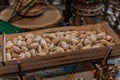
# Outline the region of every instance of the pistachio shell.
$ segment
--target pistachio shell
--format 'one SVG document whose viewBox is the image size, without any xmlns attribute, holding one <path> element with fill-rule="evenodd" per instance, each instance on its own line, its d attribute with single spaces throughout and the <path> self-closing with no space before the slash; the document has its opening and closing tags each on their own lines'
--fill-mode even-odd
<svg viewBox="0 0 120 80">
<path fill-rule="evenodd" d="M 90 49 L 91 47 L 91 45 L 89 44 L 81 48 L 84 49 Z"/>
<path fill-rule="evenodd" d="M 55 44 L 56 44 L 60 41 L 58 37 L 55 38 L 51 41 Z"/>
<path fill-rule="evenodd" d="M 7 49 L 11 48 L 14 44 L 13 45 L 12 41 L 8 41 L 6 44 L 6 49 Z"/>
<path fill-rule="evenodd" d="M 17 58 L 19 58 L 19 54 L 13 53 L 12 52 L 12 57 Z"/>
<path fill-rule="evenodd" d="M 73 51 L 69 49 L 65 52 L 70 52 Z"/>
<path fill-rule="evenodd" d="M 12 60 L 17 60 L 17 58 L 12 58 Z"/>
<path fill-rule="evenodd" d="M 39 44 L 40 43 L 32 43 L 31 45 L 30 43 L 30 48 L 33 49 L 34 49 L 38 48 Z"/>
<path fill-rule="evenodd" d="M 49 50 L 53 49 L 54 47 L 54 43 L 51 43 L 49 46 Z"/>
<path fill-rule="evenodd" d="M 105 46 L 104 45 L 100 43 L 97 44 L 92 46 L 92 48 L 97 48 Z"/>
<path fill-rule="evenodd" d="M 90 37 L 90 39 L 94 44 L 97 40 L 97 36 L 95 34 L 91 34 Z"/>
<path fill-rule="evenodd" d="M 49 52 L 50 56 L 51 55 L 57 54 L 54 52 Z"/>
<path fill-rule="evenodd" d="M 27 47 L 23 46 L 21 48 L 23 52 L 27 52 L 29 49 Z"/>
<path fill-rule="evenodd" d="M 11 53 L 6 53 L 6 59 L 8 60 L 12 60 L 12 58 Z"/>
<path fill-rule="evenodd" d="M 51 43 L 51 40 L 49 38 L 45 38 L 46 43 Z"/>
<path fill-rule="evenodd" d="M 58 32 L 56 33 L 59 38 L 59 39 L 61 42 L 64 37 L 64 32 Z"/>
<path fill-rule="evenodd" d="M 80 33 L 79 38 L 84 39 L 88 36 L 85 34 L 81 34 Z"/>
<path fill-rule="evenodd" d="M 72 36 L 69 34 L 65 34 L 65 37 L 70 38 Z"/>
<path fill-rule="evenodd" d="M 41 36 L 37 35 L 34 40 L 35 42 L 39 42 L 42 38 Z"/>
<path fill-rule="evenodd" d="M 22 41 L 20 40 L 18 40 L 17 45 L 19 47 L 23 46 L 22 45 Z"/>
<path fill-rule="evenodd" d="M 38 53 L 42 52 L 42 48 L 39 44 L 37 51 L 38 51 Z"/>
<path fill-rule="evenodd" d="M 48 54 L 44 52 L 40 52 L 39 55 L 42 56 L 46 56 Z"/>
<path fill-rule="evenodd" d="M 115 43 L 113 37 L 112 38 L 109 42 L 111 42 Z"/>
<path fill-rule="evenodd" d="M 28 38 L 26 41 L 26 42 L 29 46 L 32 42 L 32 39 Z"/>
<path fill-rule="evenodd" d="M 25 58 L 31 58 L 31 56 L 30 52 L 25 52 Z"/>
<path fill-rule="evenodd" d="M 100 32 L 102 33 L 97 34 L 97 39 L 105 39 L 106 35 L 106 33 L 104 32 Z"/>
<path fill-rule="evenodd" d="M 28 39 L 26 38 L 34 39 L 36 37 L 32 34 L 26 34 L 25 38 Z"/>
<path fill-rule="evenodd" d="M 48 46 L 44 46 L 43 51 L 44 52 L 47 54 L 48 54 L 49 50 Z"/>
<path fill-rule="evenodd" d="M 66 50 L 70 47 L 69 46 L 66 42 L 62 41 L 61 43 L 61 47 L 65 50 Z"/>
<path fill-rule="evenodd" d="M 58 46 L 56 47 L 55 47 L 53 52 L 57 53 L 61 52 L 65 52 L 64 49 Z"/>
<path fill-rule="evenodd" d="M 23 40 L 25 39 L 21 36 L 16 37 L 19 39 L 17 40 Z"/>
<path fill-rule="evenodd" d="M 83 44 L 82 43 L 78 43 L 77 45 L 77 49 L 81 49 L 83 46 Z"/>
<path fill-rule="evenodd" d="M 13 50 L 17 53 L 20 53 L 21 51 L 21 49 L 19 47 L 13 46 Z"/>
<path fill-rule="evenodd" d="M 70 45 L 70 49 L 74 51 L 75 50 L 77 49 L 77 46 L 75 45 Z"/>
<path fill-rule="evenodd" d="M 72 35 L 71 34 L 70 39 L 77 39 L 77 37 Z"/>
<path fill-rule="evenodd" d="M 116 44 L 115 43 L 109 42 L 108 41 L 106 45 L 108 46 L 112 46 Z"/>
<path fill-rule="evenodd" d="M 78 34 L 76 30 L 76 33 L 74 30 L 71 35 L 71 36 L 75 36 L 75 37 L 79 36 L 79 32 Z"/>
<path fill-rule="evenodd" d="M 71 39 L 72 44 L 77 44 L 79 42 L 78 39 L 73 38 L 75 39 Z"/>
<path fill-rule="evenodd" d="M 35 49 L 31 49 L 30 52 L 32 57 L 35 57 L 36 55 L 36 50 Z"/>
<path fill-rule="evenodd" d="M 40 44 L 42 47 L 46 46 L 46 41 L 43 39 L 41 39 Z"/>
<path fill-rule="evenodd" d="M 80 43 L 84 44 L 82 43 L 84 43 L 84 39 L 80 39 Z"/>
<path fill-rule="evenodd" d="M 91 34 L 95 34 L 96 36 L 97 32 L 95 31 L 91 31 Z"/>
<path fill-rule="evenodd" d="M 52 39 L 56 38 L 55 34 L 51 34 L 53 33 L 49 34 L 45 34 L 42 36 L 50 39 Z"/>
<path fill-rule="evenodd" d="M 20 59 L 25 59 L 25 53 L 20 53 L 20 56 L 19 54 Z"/>
<path fill-rule="evenodd" d="M 89 35 L 87 36 L 91 35 L 91 31 L 86 31 L 86 35 Z"/>
<path fill-rule="evenodd" d="M 64 37 L 65 39 L 65 36 L 63 35 L 59 35 L 59 40 L 62 41 Z"/>
<path fill-rule="evenodd" d="M 100 43 L 104 45 L 105 47 L 108 42 L 109 41 L 104 40 L 100 40 Z"/>
<path fill-rule="evenodd" d="M 93 43 L 87 38 L 84 40 L 84 45 L 91 44 Z"/>
<path fill-rule="evenodd" d="M 27 43 L 24 41 L 22 41 L 22 46 L 27 46 Z"/>
<path fill-rule="evenodd" d="M 16 45 L 18 40 L 17 38 L 13 38 L 13 44 Z"/>
<path fill-rule="evenodd" d="M 61 40 L 66 42 L 68 43 L 72 41 L 71 40 L 70 37 L 66 36 Z"/>
<path fill-rule="evenodd" d="M 108 35 L 106 37 L 107 42 L 108 40 L 109 42 L 112 38 L 112 36 Z"/>
<path fill-rule="evenodd" d="M 73 32 L 69 31 L 67 31 L 65 32 L 66 36 L 68 34 L 69 35 Z"/>
</svg>

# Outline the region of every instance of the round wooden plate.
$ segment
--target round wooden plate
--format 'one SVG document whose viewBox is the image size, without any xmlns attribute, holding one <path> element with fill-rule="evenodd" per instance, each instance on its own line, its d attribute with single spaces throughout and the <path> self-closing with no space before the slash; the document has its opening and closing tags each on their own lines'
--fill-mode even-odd
<svg viewBox="0 0 120 80">
<path fill-rule="evenodd" d="M 33 30 L 44 29 L 54 27 L 59 26 L 59 24 L 63 21 L 63 17 L 61 12 L 56 8 L 50 5 L 48 5 L 45 12 L 43 12 L 45 13 L 39 16 L 27 18 L 29 17 L 25 17 L 18 20 L 16 20 L 13 22 L 12 23 L 13 25 L 14 23 L 14 25 L 26 30 Z M 7 9 L 5 10 L 0 13 L 0 19 L 2 19 L 6 21 L 9 20 L 9 19 L 11 15 L 13 10 L 11 9 Z"/>
</svg>

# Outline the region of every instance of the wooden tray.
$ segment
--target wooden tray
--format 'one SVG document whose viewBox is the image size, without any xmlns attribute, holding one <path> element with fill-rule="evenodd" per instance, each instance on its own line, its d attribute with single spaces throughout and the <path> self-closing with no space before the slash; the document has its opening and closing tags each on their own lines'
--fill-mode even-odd
<svg viewBox="0 0 120 80">
<path fill-rule="evenodd" d="M 26 59 L 20 60 L 21 65 L 21 69 L 23 73 L 25 73 L 38 70 L 42 70 L 50 68 L 53 68 L 58 66 L 62 66 L 75 63 L 83 62 L 87 61 L 87 62 L 91 61 L 96 62 L 96 60 L 98 60 L 103 59 L 106 54 L 107 50 L 108 52 L 109 46 L 107 47 L 103 47 L 95 49 L 91 49 L 75 51 L 62 53 L 57 54 L 53 55 L 49 55 L 42 57 L 41 56 L 35 57 L 28 59 Z M 113 36 L 116 45 L 112 46 L 113 50 L 111 53 L 111 57 L 113 57 L 120 56 L 120 41 L 118 37 L 113 30 L 109 27 L 107 23 L 103 22 L 102 23 L 96 24 L 86 25 L 75 27 L 76 26 L 66 27 L 55 28 L 49 29 L 36 31 L 32 32 L 27 32 L 29 33 L 38 34 L 42 35 L 44 33 L 60 31 L 73 30 L 81 31 L 82 30 L 87 30 L 85 31 L 90 30 L 101 29 L 105 30 L 106 33 L 112 36 Z M 17 74 L 19 70 L 18 69 L 17 61 L 6 61 L 6 65 L 4 67 L 2 64 L 2 56 L 0 59 L 1 64 L 0 62 L 0 76 L 3 76 L 13 74 Z M 19 35 L 23 35 L 27 33 L 23 33 L 19 34 L 7 35 L 7 40 L 11 40 L 14 37 Z"/>
</svg>

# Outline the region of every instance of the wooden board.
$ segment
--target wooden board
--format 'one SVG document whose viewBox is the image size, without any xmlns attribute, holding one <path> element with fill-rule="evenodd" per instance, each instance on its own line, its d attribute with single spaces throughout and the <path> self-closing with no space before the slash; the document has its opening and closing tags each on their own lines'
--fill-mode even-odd
<svg viewBox="0 0 120 80">
<path fill-rule="evenodd" d="M 43 70 L 47 68 L 48 70 L 48 68 L 52 68 L 58 66 L 64 66 L 64 65 L 76 63 L 83 62 L 87 61 L 87 62 L 91 61 L 96 62 L 96 60 L 103 59 L 105 57 L 107 50 L 108 52 L 109 47 L 108 45 L 108 47 L 104 47 L 93 49 L 82 50 L 69 52 L 54 54 L 56 55 L 49 55 L 42 57 L 41 56 L 35 57 L 28 59 L 24 59 L 20 60 L 21 66 L 23 73 L 39 70 Z M 36 35 L 40 34 L 41 35 L 45 33 L 60 31 L 75 30 L 79 31 L 86 30 L 86 31 L 89 30 L 101 29 L 105 30 L 106 33 L 113 36 L 116 45 L 110 47 L 114 48 L 113 49 L 112 54 L 111 52 L 111 57 L 113 57 L 120 56 L 120 41 L 118 37 L 115 33 L 108 25 L 108 24 L 103 22 L 103 23 L 87 25 L 84 25 L 80 27 L 81 26 L 75 27 L 76 26 L 67 27 L 55 28 L 43 30 L 36 31 L 30 32 L 27 33 L 32 33 Z M 0 68 L 0 76 L 9 75 L 18 73 L 18 70 L 17 61 L 6 61 L 6 65 L 4 66 L 2 66 L 2 63 L 1 63 Z M 23 33 L 19 34 L 7 35 L 7 40 L 10 40 L 16 36 L 21 35 L 28 34 L 26 33 Z M 1 60 L 0 63 L 1 62 L 2 62 Z"/>
<path fill-rule="evenodd" d="M 33 30 L 44 29 L 54 27 L 56 27 L 56 25 L 59 26 L 63 20 L 63 17 L 61 12 L 56 8 L 52 6 L 48 6 L 46 9 L 46 10 L 42 15 L 30 18 L 23 18 L 19 20 L 13 22 L 12 24 L 14 24 L 14 25 L 24 29 L 27 30 Z M 0 19 L 6 20 L 7 21 L 10 17 L 11 14 L 13 10 L 11 9 L 7 9 L 3 11 L 0 13 Z"/>
</svg>

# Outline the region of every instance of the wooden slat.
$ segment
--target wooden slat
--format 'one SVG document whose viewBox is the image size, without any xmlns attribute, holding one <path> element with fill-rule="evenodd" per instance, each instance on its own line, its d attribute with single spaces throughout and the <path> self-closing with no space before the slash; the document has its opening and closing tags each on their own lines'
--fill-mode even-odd
<svg viewBox="0 0 120 80">
<path fill-rule="evenodd" d="M 72 57 L 67 57 L 68 58 L 64 57 L 62 59 L 60 58 L 60 62 L 58 58 L 57 60 L 53 59 L 52 60 L 50 59 L 50 60 L 36 61 L 35 63 L 33 62 L 34 64 L 29 64 L 29 63 L 23 64 L 22 67 L 25 67 L 25 68 L 23 68 L 23 71 L 27 71 L 27 70 L 29 71 L 30 70 L 32 69 L 32 70 L 35 68 L 36 70 L 37 68 L 43 68 L 43 67 L 46 67 L 49 66 L 49 65 L 56 66 L 56 64 L 53 65 L 53 64 L 50 63 L 60 63 L 63 62 L 64 65 L 66 61 L 68 62 L 69 61 L 70 64 L 73 60 L 71 60 L 72 59 Z M 98 60 L 101 57 L 104 58 L 105 54 L 102 54 L 98 52 L 97 54 L 94 54 L 92 56 L 89 56 L 89 57 L 91 57 L 91 60 L 94 60 L 95 57 L 96 55 L 98 57 Z M 86 56 L 87 54 L 84 55 L 84 56 L 81 57 L 81 56 L 78 56 L 78 55 L 74 56 L 74 59 L 78 59 L 82 61 L 83 58 L 85 62 L 87 59 L 88 56 Z M 27 66 L 24 66 L 24 65 L 28 64 Z M 26 67 L 27 70 L 25 70 Z M 71 58 L 69 59 L 69 58 Z M 36 65 L 38 65 L 36 66 Z M 103 53 L 103 52 L 102 52 Z M 103 55 L 103 56 L 102 56 Z M 94 58 L 93 57 L 94 57 Z M 66 58 L 66 59 L 65 59 Z M 89 59 L 88 59 L 89 60 Z M 31 62 L 32 63 L 32 62 Z M 43 64 L 44 63 L 44 64 Z M 39 65 L 39 66 L 38 66 Z M 51 67 L 51 66 L 50 66 Z"/>
<path fill-rule="evenodd" d="M 1 54 L 2 50 L 2 47 L 0 47 L 0 66 L 2 66 L 2 52 Z"/>
<path fill-rule="evenodd" d="M 89 60 L 88 57 L 87 58 L 85 54 L 83 57 L 82 57 L 78 55 L 72 57 L 75 59 L 72 59 L 69 57 L 58 58 L 56 61 L 56 59 L 42 60 L 34 62 L 24 64 L 20 65 L 22 66 L 22 70 L 25 71 L 27 71 L 41 68 L 49 67 L 61 65 L 73 63 L 73 61 L 80 60 L 78 61 L 82 61 L 85 60 L 83 61 Z M 9 69 L 10 72 L 13 71 L 11 72 L 15 71 L 16 72 L 14 65 L 12 65 L 12 66 L 8 68 L 8 67 L 5 68 L 4 66 L 4 70 L 1 70 L 0 71 L 1 72 L 5 71 L 4 72 L 6 73 L 6 69 L 8 71 Z M 98 54 L 89 56 L 89 57 L 93 58 L 94 56 L 94 59 L 97 55 L 97 58 L 100 57 L 101 54 L 99 52 Z M 65 59 L 66 58 L 68 59 Z"/>
<path fill-rule="evenodd" d="M 100 55 L 100 54 L 96 56 L 92 56 L 92 57 L 86 57 L 81 59 L 73 59 L 73 60 L 68 60 L 63 62 L 63 61 L 57 62 L 55 64 L 51 64 L 51 63 L 47 64 L 45 63 L 45 64 L 43 64 L 42 63 L 40 64 L 40 62 L 38 62 L 39 64 L 36 64 L 36 65 L 30 67 L 29 68 L 25 67 L 27 70 L 25 70 L 25 73 L 26 71 L 31 71 L 31 70 L 34 70 L 33 68 L 35 68 L 35 69 L 43 69 L 47 67 L 51 67 L 51 65 L 54 67 L 54 66 L 57 66 L 57 65 L 64 65 L 64 64 L 76 63 L 76 62 L 87 61 L 88 60 L 89 61 L 89 60 L 100 59 L 104 57 L 104 55 Z M 14 71 L 13 69 L 12 71 Z M 93 58 L 93 57 L 95 57 Z M 96 61 L 95 62 L 96 62 Z M 52 62 L 53 63 L 53 62 Z M 38 66 L 39 65 L 39 66 Z M 32 68 L 33 67 L 33 68 Z M 36 68 L 35 68 L 36 67 Z M 24 68 L 23 68 L 24 69 Z M 30 69 L 30 70 L 29 70 Z M 4 70 L 3 70 L 4 71 Z M 6 73 L 6 72 L 5 72 Z"/>
<path fill-rule="evenodd" d="M 2 66 L 2 34 L 0 37 L 0 66 Z"/>
<path fill-rule="evenodd" d="M 35 69 L 41 69 L 39 70 L 46 68 L 46 67 L 50 67 L 50 68 L 55 66 L 59 66 L 67 64 L 78 63 L 76 62 L 90 61 L 92 60 L 104 58 L 105 54 L 103 54 L 99 53 L 95 55 L 93 54 L 94 55 L 87 57 L 89 56 L 87 56 L 80 58 L 71 59 L 71 60 L 57 61 L 55 63 L 54 59 L 51 60 L 50 58 L 49 62 L 45 60 L 41 60 L 36 62 L 34 62 L 33 61 L 34 65 L 28 65 L 24 67 L 24 65 L 25 65 L 27 64 L 22 64 L 22 68 L 23 72 L 27 72 L 32 71 Z M 7 69 L 5 69 L 1 71 L 0 70 L 1 74 L 0 75 L 3 74 L 9 74 L 7 73 L 8 71 L 10 75 L 10 73 L 17 73 L 18 71 L 17 66 L 13 65 L 11 66 L 14 66 L 10 68 L 10 66 L 8 69 L 8 65 L 6 68 Z M 119 54 L 114 54 L 111 56 L 115 56 Z M 95 60 L 94 62 L 96 62 Z M 32 61 L 31 63 L 32 64 Z M 53 64 L 54 63 L 56 64 Z"/>
<path fill-rule="evenodd" d="M 5 65 L 6 59 L 6 35 L 7 34 L 3 33 L 2 38 L 2 61 L 3 65 Z"/>
</svg>

